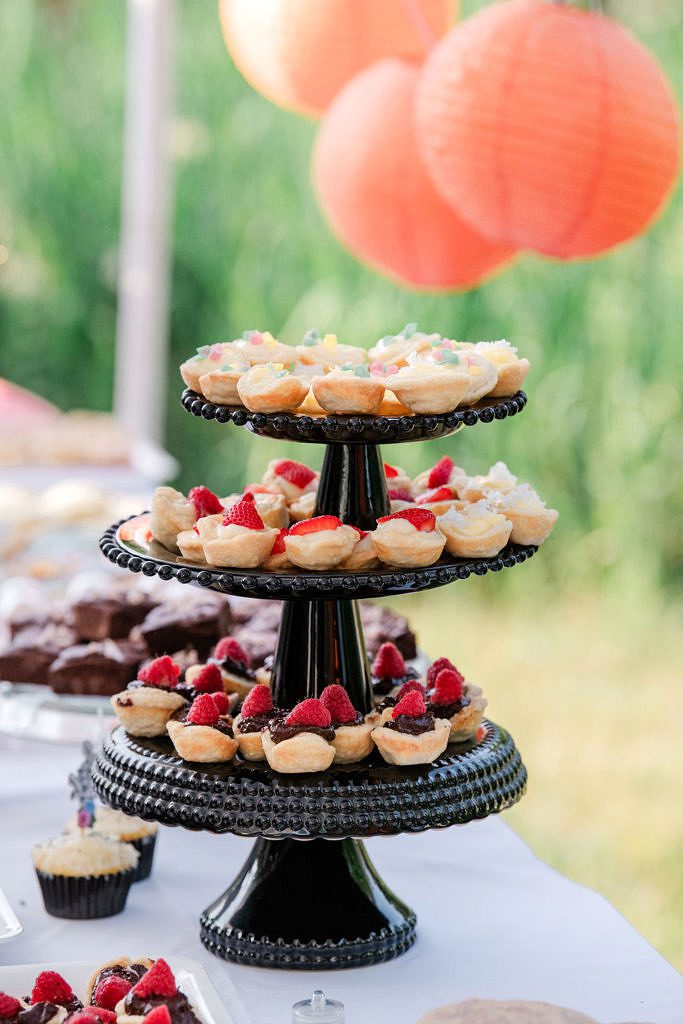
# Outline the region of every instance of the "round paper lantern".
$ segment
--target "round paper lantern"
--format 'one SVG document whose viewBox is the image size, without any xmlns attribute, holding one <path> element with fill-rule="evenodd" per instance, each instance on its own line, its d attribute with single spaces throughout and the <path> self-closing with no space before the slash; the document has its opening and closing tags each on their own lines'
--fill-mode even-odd
<svg viewBox="0 0 683 1024">
<path fill-rule="evenodd" d="M 385 57 L 392 56 L 422 60 L 434 42 L 444 34 L 455 18 L 456 0 L 220 0 L 220 16 L 227 47 L 236 65 L 251 85 L 275 103 L 290 109 L 317 116 L 323 112 L 343 85 L 359 71 Z"/>
<path fill-rule="evenodd" d="M 356 256 L 406 283 L 427 288 L 454 288 L 472 286 L 512 256 L 512 248 L 487 241 L 471 229 L 440 197 L 430 181 L 416 149 L 413 119 L 414 98 L 419 72 L 416 66 L 393 59 L 381 62 L 359 74 L 339 94 L 321 123 L 313 154 L 313 178 L 321 206 L 339 237 Z"/>
<path fill-rule="evenodd" d="M 492 239 L 562 258 L 598 254 L 640 233 L 661 206 L 674 181 L 678 162 L 678 126 L 673 96 L 656 60 L 625 29 L 603 16 L 564 5 L 533 0 L 512 0 L 486 8 L 454 28 L 433 50 L 423 70 L 416 105 L 418 137 L 424 161 L 439 192 L 474 227 Z"/>
</svg>

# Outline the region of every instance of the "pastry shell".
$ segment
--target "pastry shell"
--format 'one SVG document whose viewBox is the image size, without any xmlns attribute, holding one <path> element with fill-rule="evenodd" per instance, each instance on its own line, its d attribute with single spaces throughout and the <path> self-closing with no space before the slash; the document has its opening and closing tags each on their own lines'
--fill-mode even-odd
<svg viewBox="0 0 683 1024">
<path fill-rule="evenodd" d="M 236 354 L 234 342 L 222 342 L 209 346 L 209 354 L 202 358 L 197 354 L 184 361 L 180 366 L 180 374 L 186 386 L 201 394 L 201 377 L 215 369 L 227 361 Z"/>
<path fill-rule="evenodd" d="M 237 388 L 237 384 L 242 375 L 248 370 L 248 365 L 229 368 L 225 370 L 218 368 L 203 374 L 199 379 L 199 389 L 206 399 L 215 403 L 233 406 L 242 405 Z"/>
<path fill-rule="evenodd" d="M 341 525 L 334 529 L 324 530 L 315 533 L 287 535 L 284 540 L 287 555 L 294 565 L 307 570 L 320 571 L 334 568 L 349 557 L 358 541 L 358 532 L 350 525 Z"/>
<path fill-rule="evenodd" d="M 370 569 L 377 568 L 380 564 L 373 542 L 371 533 L 367 533 L 366 536 L 358 540 L 350 554 L 339 566 L 340 569 L 358 572 Z"/>
<path fill-rule="evenodd" d="M 463 694 L 470 699 L 470 703 L 450 718 L 450 733 L 449 742 L 463 742 L 474 738 L 482 722 L 484 712 L 488 704 L 488 700 L 484 697 L 482 688 L 473 684 L 466 684 Z"/>
<path fill-rule="evenodd" d="M 277 473 L 275 468 L 284 460 L 280 459 L 274 459 L 269 462 L 262 478 L 263 485 L 275 489 L 284 495 L 286 502 L 290 504 L 306 495 L 313 494 L 317 491 L 319 476 L 317 472 L 303 488 Z"/>
<path fill-rule="evenodd" d="M 495 500 L 495 509 L 512 523 L 511 540 L 522 545 L 540 545 L 550 534 L 559 516 L 559 511 L 547 508 L 530 485 L 523 484 Z"/>
<path fill-rule="evenodd" d="M 448 744 L 451 731 L 451 723 L 446 719 L 435 719 L 434 730 L 414 735 L 403 733 L 381 726 L 375 727 L 372 732 L 373 740 L 383 758 L 387 763 L 397 765 L 413 765 L 431 763 L 444 752 Z"/>
<path fill-rule="evenodd" d="M 430 487 L 429 483 L 429 479 L 432 469 L 430 468 L 417 475 L 413 480 L 408 482 L 408 488 L 416 498 L 428 491 L 435 489 Z M 450 487 L 457 492 L 458 496 L 461 497 L 461 490 L 466 484 L 468 479 L 466 471 L 460 467 L 454 466 L 447 481 L 442 486 L 446 486 Z"/>
<path fill-rule="evenodd" d="M 398 416 L 411 415 L 411 410 L 399 400 L 393 391 L 386 388 L 384 397 L 379 410 L 379 414 L 383 416 Z"/>
<path fill-rule="evenodd" d="M 301 495 L 290 503 L 289 508 L 289 513 L 290 519 L 294 522 L 298 522 L 313 517 L 315 513 L 317 501 L 317 492 L 308 492 Z"/>
<path fill-rule="evenodd" d="M 141 957 L 133 959 L 126 957 L 120 957 L 108 961 L 100 965 L 91 975 L 87 985 L 85 1000 L 85 1006 L 92 1005 L 92 999 L 97 984 L 103 971 L 115 967 L 129 968 L 132 964 L 138 964 L 143 965 L 148 969 L 153 966 L 154 960 L 147 957 Z"/>
<path fill-rule="evenodd" d="M 121 724 L 130 735 L 140 737 L 153 737 L 165 735 L 167 722 L 173 713 L 187 702 L 182 695 L 155 687 L 144 687 L 130 688 L 112 696 L 110 702 Z M 121 704 L 122 698 L 131 703 Z"/>
<path fill-rule="evenodd" d="M 442 514 L 437 521 L 439 528 L 446 538 L 446 550 L 454 556 L 468 558 L 491 557 L 496 556 L 509 541 L 513 525 L 501 514 L 491 509 L 490 514 L 490 524 L 485 531 L 477 534 L 468 533 L 447 517 Z M 458 503 L 459 509 L 464 517 L 468 518 L 468 504 Z"/>
<path fill-rule="evenodd" d="M 261 530 L 254 530 L 232 524 L 224 525 L 211 516 L 198 519 L 197 525 L 206 561 L 212 565 L 239 568 L 257 568 L 269 557 L 278 530 L 274 528 L 265 528 Z"/>
<path fill-rule="evenodd" d="M 511 362 L 498 365 L 498 380 L 495 386 L 488 394 L 492 397 L 504 397 L 512 395 L 522 388 L 530 368 L 529 360 L 524 357 Z"/>
<path fill-rule="evenodd" d="M 326 375 L 314 377 L 311 384 L 314 395 L 321 407 L 329 413 L 341 415 L 352 413 L 372 415 L 379 411 L 385 394 L 385 387 L 381 380 L 371 377 L 359 377 L 352 373 L 337 372 L 333 371 Z"/>
<path fill-rule="evenodd" d="M 176 751 L 181 758 L 186 761 L 202 763 L 214 763 L 231 761 L 239 747 L 236 739 L 225 734 L 212 726 L 188 724 L 173 719 L 167 722 L 166 728 Z"/>
<path fill-rule="evenodd" d="M 335 757 L 335 749 L 333 745 L 318 734 L 303 731 L 291 738 L 274 743 L 267 729 L 262 734 L 263 749 L 268 763 L 272 769 L 286 774 L 323 771 L 330 767 Z"/>
<path fill-rule="evenodd" d="M 416 414 L 439 414 L 453 411 L 463 402 L 471 386 L 470 375 L 459 366 L 438 366 L 421 363 L 414 366 L 406 366 L 391 378 L 391 387 L 398 400 Z"/>
<path fill-rule="evenodd" d="M 237 386 L 238 393 L 242 402 L 251 412 L 274 413 L 281 411 L 293 411 L 301 404 L 309 390 L 308 382 L 296 376 L 287 373 L 284 377 L 253 375 L 253 369 L 240 377 Z"/>
<path fill-rule="evenodd" d="M 239 748 L 240 755 L 246 760 L 251 761 L 261 761 L 265 759 L 265 755 L 263 745 L 263 730 L 256 732 L 242 733 L 240 730 L 241 714 L 234 719 L 233 725 L 233 729 Z"/>
<path fill-rule="evenodd" d="M 417 530 L 405 519 L 395 519 L 378 525 L 372 536 L 374 548 L 382 562 L 402 568 L 417 568 L 431 565 L 437 561 L 443 552 L 446 539 L 438 528 L 430 532 Z"/>
<path fill-rule="evenodd" d="M 498 371 L 495 365 L 477 352 L 468 351 L 463 358 L 461 365 L 465 365 L 468 378 L 468 386 L 461 404 L 466 405 L 472 405 L 490 393 L 498 381 Z"/>
<path fill-rule="evenodd" d="M 372 734 L 376 722 L 366 720 L 358 724 L 352 725 L 341 725 L 335 727 L 335 736 L 331 743 L 334 748 L 334 763 L 343 764 L 356 762 L 365 759 L 372 751 L 374 746 Z"/>
<path fill-rule="evenodd" d="M 192 529 L 195 523 L 196 515 L 195 508 L 182 493 L 168 486 L 156 487 L 151 504 L 151 519 L 150 526 L 153 538 L 170 551 L 178 553 L 177 535 L 181 532 Z"/>
</svg>

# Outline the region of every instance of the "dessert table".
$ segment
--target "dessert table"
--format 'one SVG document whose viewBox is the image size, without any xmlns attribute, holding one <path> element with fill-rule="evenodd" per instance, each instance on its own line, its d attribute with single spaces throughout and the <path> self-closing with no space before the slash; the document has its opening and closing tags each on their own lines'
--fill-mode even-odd
<svg viewBox="0 0 683 1024">
<path fill-rule="evenodd" d="M 64 921 L 46 916 L 30 860 L 30 845 L 57 833 L 72 812 L 65 778 L 80 763 L 79 749 L 0 737 L 0 883 L 25 929 L 20 937 L 0 946 L 0 964 L 107 959 L 117 955 L 185 955 L 201 960 L 237 1024 L 274 1024 L 290 1020 L 291 1005 L 318 987 L 345 1004 L 348 1024 L 414 1024 L 427 1008 L 470 997 L 541 999 L 581 1010 L 603 1021 L 635 1021 L 678 1024 L 683 1020 L 683 979 L 602 897 L 567 880 L 538 860 L 501 818 L 493 818 L 446 830 L 368 841 L 368 850 L 387 881 L 418 911 L 418 942 L 397 960 L 367 968 L 334 972 L 277 971 L 238 966 L 215 959 L 199 943 L 196 910 L 213 900 L 218 883 L 236 871 L 246 856 L 250 840 L 161 828 L 152 879 L 133 886 L 125 913 L 110 919 L 80 922 Z"/>
</svg>

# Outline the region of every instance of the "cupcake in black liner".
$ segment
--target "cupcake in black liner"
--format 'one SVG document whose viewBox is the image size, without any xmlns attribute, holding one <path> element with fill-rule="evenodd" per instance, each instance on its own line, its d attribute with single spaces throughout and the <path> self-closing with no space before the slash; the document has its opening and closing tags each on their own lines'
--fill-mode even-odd
<svg viewBox="0 0 683 1024">
<path fill-rule="evenodd" d="M 157 831 L 157 826 L 142 819 L 105 806 L 97 806 L 91 830 L 109 838 L 130 844 L 140 853 L 137 868 L 133 881 L 137 882 L 149 877 L 152 869 Z M 77 816 L 73 816 L 66 826 L 68 832 L 80 831 Z"/>
<path fill-rule="evenodd" d="M 121 912 L 124 908 L 130 887 L 136 874 L 140 855 L 132 844 L 118 841 L 90 831 L 65 834 L 33 848 L 32 858 L 43 896 L 46 911 L 53 916 L 71 919 L 88 919 L 112 916 Z"/>
</svg>

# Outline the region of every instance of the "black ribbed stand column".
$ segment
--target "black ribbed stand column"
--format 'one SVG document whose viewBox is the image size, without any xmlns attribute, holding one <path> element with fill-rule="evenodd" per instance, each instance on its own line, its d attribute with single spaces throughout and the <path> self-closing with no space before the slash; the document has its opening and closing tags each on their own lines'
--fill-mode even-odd
<svg viewBox="0 0 683 1024">
<path fill-rule="evenodd" d="M 355 444 L 333 444 L 327 446 L 319 483 L 316 514 L 334 514 L 344 521 L 365 530 L 374 530 L 377 518 L 389 514 L 389 502 L 381 452 L 379 445 L 359 443 Z"/>
</svg>

